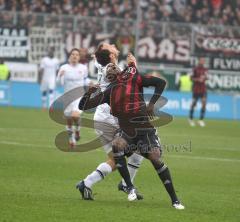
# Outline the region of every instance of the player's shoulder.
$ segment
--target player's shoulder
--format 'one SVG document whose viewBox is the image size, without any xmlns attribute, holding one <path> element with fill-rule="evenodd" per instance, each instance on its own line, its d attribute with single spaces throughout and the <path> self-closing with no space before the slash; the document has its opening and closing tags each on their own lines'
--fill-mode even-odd
<svg viewBox="0 0 240 222">
<path fill-rule="evenodd" d="M 60 69 L 67 69 L 71 66 L 67 63 L 66 64 L 62 64 L 60 67 Z"/>
<path fill-rule="evenodd" d="M 58 58 L 54 58 L 53 60 L 55 63 L 59 63 L 59 59 Z"/>
<path fill-rule="evenodd" d="M 48 60 L 48 56 L 47 58 L 46 56 L 42 58 L 41 61 L 42 62 L 44 62 Z"/>
</svg>

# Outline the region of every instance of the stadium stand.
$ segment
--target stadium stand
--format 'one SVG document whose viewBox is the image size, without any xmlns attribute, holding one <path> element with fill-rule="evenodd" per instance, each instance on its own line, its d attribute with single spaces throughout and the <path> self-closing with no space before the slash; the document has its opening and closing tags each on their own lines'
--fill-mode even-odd
<svg viewBox="0 0 240 222">
<path fill-rule="evenodd" d="M 166 21 L 194 23 L 213 25 L 240 25 L 240 0 L 149 0 L 141 0 L 140 5 L 142 9 L 142 18 L 146 20 Z M 0 10 L 18 11 L 25 12 L 50 13 L 54 15 L 60 15 L 64 14 L 71 15 L 107 17 L 115 17 L 129 19 L 136 19 L 136 0 L 98 0 L 100 1 L 86 0 L 81 1 L 73 0 L 62 0 L 58 1 L 54 0 L 0 0 Z"/>
</svg>

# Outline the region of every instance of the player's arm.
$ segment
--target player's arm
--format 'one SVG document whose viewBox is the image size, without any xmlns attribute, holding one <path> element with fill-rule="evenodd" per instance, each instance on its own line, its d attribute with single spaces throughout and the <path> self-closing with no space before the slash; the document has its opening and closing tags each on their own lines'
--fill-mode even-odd
<svg viewBox="0 0 240 222">
<path fill-rule="evenodd" d="M 166 85 L 166 81 L 163 79 L 156 77 L 152 76 L 144 77 L 143 75 L 142 79 L 142 83 L 143 87 L 148 87 L 150 86 L 155 87 L 154 93 L 150 100 L 149 104 L 147 106 L 147 112 L 151 119 L 154 115 L 153 109 L 154 111 L 154 106 L 157 101 L 160 97 Z"/>
<path fill-rule="evenodd" d="M 151 98 L 150 103 L 155 104 L 157 100 L 158 100 L 162 93 L 166 85 L 166 81 L 163 79 L 157 77 L 151 76 L 142 76 L 142 83 L 143 87 L 151 87 L 149 86 L 155 87 L 155 90 L 153 96 Z"/>
<path fill-rule="evenodd" d="M 58 71 L 56 81 L 57 84 L 62 85 L 64 84 L 64 77 L 65 71 L 63 67 L 62 65 Z"/>
<path fill-rule="evenodd" d="M 99 105 L 106 103 L 110 104 L 110 89 L 107 89 L 103 92 L 101 92 L 95 96 L 91 98 L 91 95 L 96 92 L 99 88 L 99 85 L 94 85 L 96 86 L 90 86 L 88 91 L 84 94 L 80 101 L 78 106 L 80 110 L 86 110 L 94 108 L 98 106 Z"/>
</svg>

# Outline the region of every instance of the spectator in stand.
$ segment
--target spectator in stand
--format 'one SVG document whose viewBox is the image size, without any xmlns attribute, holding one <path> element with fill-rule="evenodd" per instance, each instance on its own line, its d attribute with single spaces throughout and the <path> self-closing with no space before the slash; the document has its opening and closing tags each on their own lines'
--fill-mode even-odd
<svg viewBox="0 0 240 222">
<path fill-rule="evenodd" d="M 217 25 L 231 25 L 240 26 L 240 0 L 148 0 L 138 0 L 140 1 L 132 0 L 101 0 L 97 1 L 91 0 L 88 1 L 84 0 L 58 0 L 60 1 L 52 0 L 0 0 L 0 10 L 28 12 L 49 13 L 59 15 L 68 14 L 72 15 L 74 14 L 84 16 L 115 17 L 129 19 L 136 19 L 137 5 L 139 3 L 142 10 L 142 19 L 150 21 L 154 20 L 159 21 L 167 21 L 182 22 Z"/>
</svg>

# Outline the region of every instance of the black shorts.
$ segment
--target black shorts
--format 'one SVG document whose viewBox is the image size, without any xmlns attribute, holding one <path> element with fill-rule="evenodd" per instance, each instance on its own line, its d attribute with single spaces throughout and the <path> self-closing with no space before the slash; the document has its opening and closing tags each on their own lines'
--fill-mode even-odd
<svg viewBox="0 0 240 222">
<path fill-rule="evenodd" d="M 206 92 L 204 93 L 193 93 L 193 99 L 194 99 L 198 100 L 200 97 L 201 99 L 205 97 L 206 98 L 207 97 L 207 93 Z"/>
<path fill-rule="evenodd" d="M 139 130 L 135 136 L 133 137 L 128 136 L 124 131 L 120 129 L 116 135 L 117 136 L 121 137 L 127 141 L 128 145 L 125 149 L 125 154 L 126 156 L 130 156 L 133 152 L 137 152 L 142 154 L 143 156 L 147 157 L 147 154 L 152 151 L 151 150 L 155 149 L 159 149 L 161 152 L 161 146 L 159 140 L 159 136 L 158 138 L 157 132 L 155 128 L 150 129 L 140 130 Z"/>
</svg>

